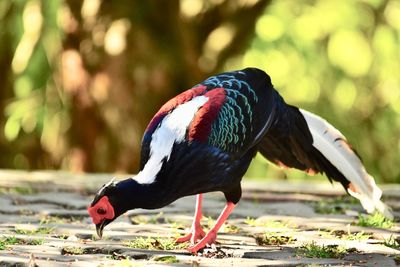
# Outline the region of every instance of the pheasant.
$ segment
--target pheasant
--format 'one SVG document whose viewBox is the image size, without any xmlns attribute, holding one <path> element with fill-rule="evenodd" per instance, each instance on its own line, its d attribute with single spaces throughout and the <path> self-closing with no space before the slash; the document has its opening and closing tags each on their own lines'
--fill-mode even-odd
<svg viewBox="0 0 400 267">
<path fill-rule="evenodd" d="M 184 196 L 197 195 L 194 219 L 190 233 L 176 240 L 176 242 L 191 241 L 191 246 L 187 249 L 193 253 L 216 241 L 218 231 L 241 198 L 241 181 L 255 154 L 259 152 L 270 161 L 278 165 L 302 170 L 308 173 L 325 173 L 329 180 L 339 182 L 350 195 L 360 200 L 362 205 L 368 212 L 379 211 L 387 217 L 392 218 L 391 210 L 380 200 L 382 192 L 376 185 L 374 180 L 366 171 L 358 155 L 342 134 L 325 120 L 314 114 L 287 104 L 274 88 L 268 75 L 261 70 L 254 68 L 247 68 L 242 70 L 223 73 L 212 77 L 171 99 L 155 114 L 144 133 L 141 149 L 140 171 L 135 177 L 117 182 L 113 180 L 102 187 L 96 195 L 88 210 L 100 238 L 105 226 L 127 211 L 135 208 L 154 209 L 163 207 Z M 202 194 L 213 191 L 222 191 L 225 197 L 226 204 L 214 226 L 206 234 L 202 229 L 200 222 L 202 215 Z"/>
</svg>

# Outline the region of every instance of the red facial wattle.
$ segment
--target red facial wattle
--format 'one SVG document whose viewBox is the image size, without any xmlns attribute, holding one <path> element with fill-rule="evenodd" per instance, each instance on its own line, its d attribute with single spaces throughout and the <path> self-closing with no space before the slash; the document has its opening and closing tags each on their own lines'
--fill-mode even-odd
<svg viewBox="0 0 400 267">
<path fill-rule="evenodd" d="M 100 223 L 106 219 L 113 219 L 115 215 L 114 210 L 114 209 L 110 203 L 108 198 L 107 196 L 103 196 L 94 206 L 90 207 L 87 208 L 88 212 L 91 217 L 94 224 L 98 224 Z"/>
</svg>

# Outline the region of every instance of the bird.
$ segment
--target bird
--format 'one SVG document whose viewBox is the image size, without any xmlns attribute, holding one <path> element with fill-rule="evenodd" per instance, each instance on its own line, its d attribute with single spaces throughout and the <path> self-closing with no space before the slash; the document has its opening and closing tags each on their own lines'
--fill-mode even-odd
<svg viewBox="0 0 400 267">
<path fill-rule="evenodd" d="M 178 199 L 187 196 L 196 195 L 196 203 L 193 223 L 188 234 L 176 239 L 177 243 L 190 241 L 188 251 L 195 253 L 216 241 L 218 231 L 239 202 L 242 193 L 241 180 L 257 152 L 276 165 L 298 169 L 310 174 L 324 173 L 331 182 L 339 182 L 348 194 L 358 199 L 366 211 L 370 213 L 377 211 L 389 218 L 393 218 L 390 208 L 380 200 L 382 192 L 371 175 L 366 170 L 358 154 L 343 135 L 324 119 L 312 113 L 286 103 L 280 94 L 275 89 L 268 74 L 258 68 L 248 68 L 240 70 L 226 72 L 213 76 L 183 92 L 165 103 L 150 121 L 144 133 L 141 146 L 140 170 L 136 176 L 119 181 L 112 180 L 100 188 L 87 210 L 96 228 L 97 234 L 101 237 L 105 226 L 127 211 L 138 208 L 149 209 L 157 209 L 168 205 Z M 203 193 L 222 191 L 226 200 L 225 206 L 212 228 L 206 234 L 201 227 Z"/>
</svg>

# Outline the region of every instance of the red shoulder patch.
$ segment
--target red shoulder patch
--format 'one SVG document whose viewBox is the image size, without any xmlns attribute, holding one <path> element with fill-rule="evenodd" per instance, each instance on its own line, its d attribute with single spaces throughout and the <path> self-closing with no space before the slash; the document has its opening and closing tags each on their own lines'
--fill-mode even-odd
<svg viewBox="0 0 400 267">
<path fill-rule="evenodd" d="M 195 87 L 184 92 L 171 99 L 162 106 L 152 119 L 146 129 L 146 132 L 153 132 L 162 119 L 172 110 L 176 108 L 177 106 L 186 102 L 197 96 L 202 95 L 205 91 L 207 87 L 203 85 L 198 85 L 200 86 Z"/>
<path fill-rule="evenodd" d="M 204 96 L 208 97 L 209 99 L 199 110 L 196 114 L 189 128 L 188 137 L 189 141 L 193 140 L 197 140 L 204 143 L 208 141 L 208 138 L 211 131 L 211 126 L 217 117 L 222 106 L 226 100 L 226 91 L 222 88 L 216 88 L 206 93 Z"/>
</svg>

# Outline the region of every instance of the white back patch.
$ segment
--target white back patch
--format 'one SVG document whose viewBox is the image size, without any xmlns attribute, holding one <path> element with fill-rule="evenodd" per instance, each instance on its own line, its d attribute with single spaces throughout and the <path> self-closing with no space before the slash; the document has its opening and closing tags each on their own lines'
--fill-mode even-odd
<svg viewBox="0 0 400 267">
<path fill-rule="evenodd" d="M 186 132 L 198 109 L 204 105 L 208 101 L 208 97 L 204 96 L 197 96 L 191 100 L 178 106 L 169 114 L 163 119 L 159 127 L 155 131 L 152 136 L 152 140 L 150 144 L 150 156 L 142 171 L 138 173 L 134 179 L 139 183 L 144 184 L 148 184 L 154 182 L 157 174 L 161 169 L 163 159 L 165 158 L 169 159 L 174 143 L 180 143 L 185 139 Z"/>
</svg>

